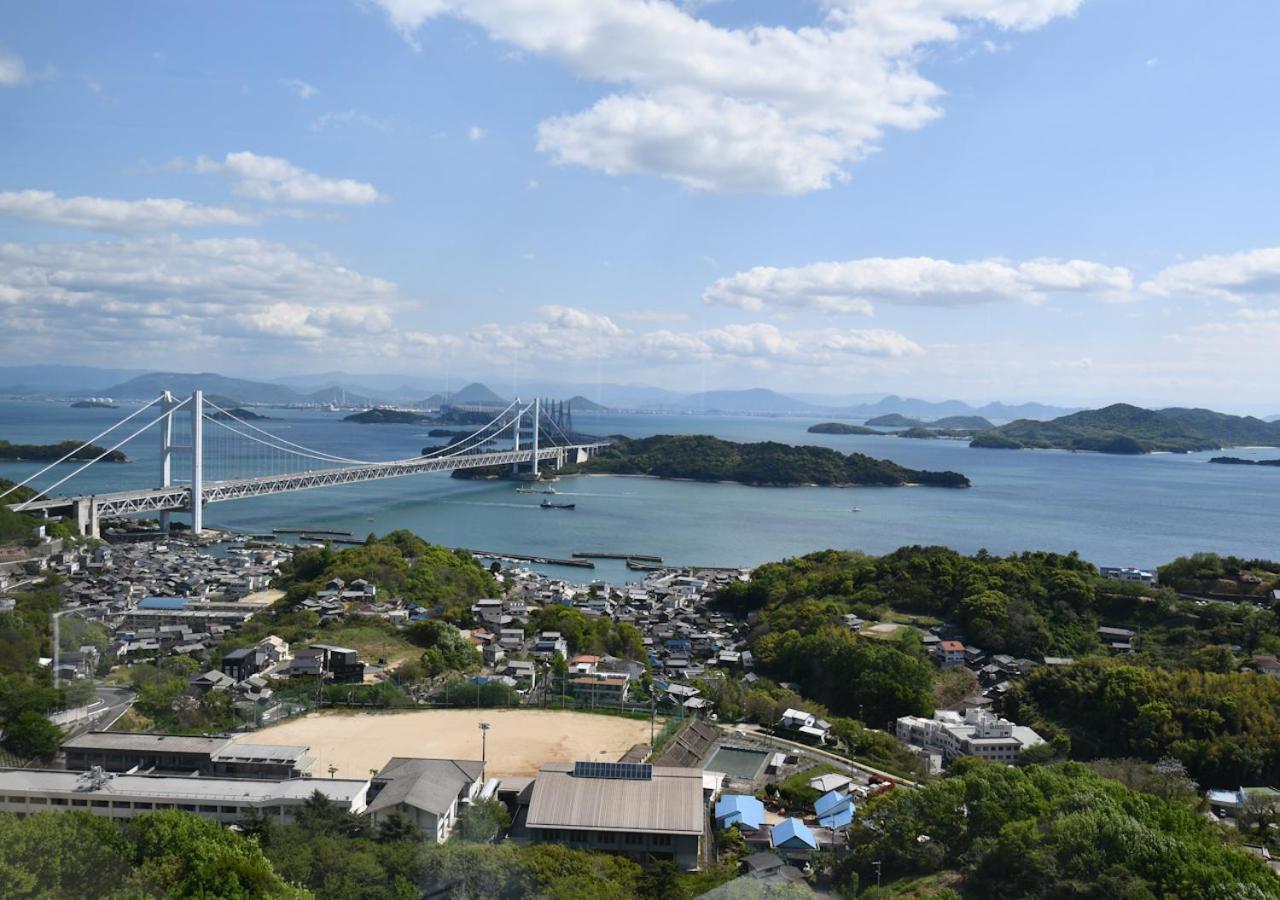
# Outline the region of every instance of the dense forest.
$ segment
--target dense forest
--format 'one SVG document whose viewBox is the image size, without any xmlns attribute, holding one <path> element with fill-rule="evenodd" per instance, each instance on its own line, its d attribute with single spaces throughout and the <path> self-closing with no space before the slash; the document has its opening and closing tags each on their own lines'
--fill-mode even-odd
<svg viewBox="0 0 1280 900">
<path fill-rule="evenodd" d="M 839 435 L 875 435 L 884 433 L 875 429 L 848 423 L 834 422 L 824 422 L 812 425 L 807 428 L 807 433 Z"/>
<path fill-rule="evenodd" d="M 0 440 L 0 460 L 52 462 L 70 453 L 69 461 L 88 461 L 103 456 L 103 461 L 112 462 L 127 462 L 127 457 L 122 451 L 116 450 L 107 451 L 106 448 L 91 444 L 83 447 L 76 441 L 65 441 L 54 444 L 44 445 L 15 444 L 6 440 Z"/>
<path fill-rule="evenodd" d="M 958 473 L 915 470 L 857 453 L 845 455 L 828 448 L 789 445 L 774 442 L 736 443 L 700 435 L 661 435 L 640 439 L 614 437 L 611 445 L 597 452 L 586 463 L 561 470 L 569 475 L 576 472 L 645 475 L 706 481 L 729 481 L 762 486 L 782 486 L 803 484 L 895 486 L 914 484 L 948 487 L 969 487 L 969 479 Z"/>
</svg>

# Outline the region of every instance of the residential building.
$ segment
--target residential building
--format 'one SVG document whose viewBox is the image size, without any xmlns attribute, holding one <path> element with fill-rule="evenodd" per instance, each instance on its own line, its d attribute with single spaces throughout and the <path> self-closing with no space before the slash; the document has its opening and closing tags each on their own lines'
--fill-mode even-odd
<svg viewBox="0 0 1280 900">
<path fill-rule="evenodd" d="M 854 802 L 848 794 L 833 790 L 818 798 L 813 805 L 820 826 L 833 830 L 845 827 L 851 824 L 855 810 Z"/>
<path fill-rule="evenodd" d="M 574 696 L 579 701 L 601 705 L 609 705 L 620 706 L 625 702 L 630 684 L 630 677 L 627 673 L 596 672 L 598 673 L 569 678 Z"/>
<path fill-rule="evenodd" d="M 799 818 L 789 818 L 772 826 L 770 835 L 771 845 L 775 850 L 781 851 L 786 859 L 806 858 L 818 849 L 817 841 L 811 829 Z"/>
<path fill-rule="evenodd" d="M 742 833 L 757 832 L 765 822 L 765 810 L 762 802 L 752 795 L 726 794 L 721 797 L 715 806 L 714 815 L 717 829 L 725 830 L 736 825 Z"/>
<path fill-rule="evenodd" d="M 1098 568 L 1102 577 L 1109 579 L 1153 585 L 1157 583 L 1157 576 L 1155 572 L 1135 567 L 1116 567 L 1102 566 Z"/>
<path fill-rule="evenodd" d="M 375 827 L 397 812 L 416 824 L 426 838 L 438 844 L 448 839 L 456 822 L 461 805 L 470 803 L 480 791 L 483 782 L 485 763 L 473 760 L 431 759 L 395 757 L 370 781 L 367 810 Z"/>
<path fill-rule="evenodd" d="M 961 641 L 943 640 L 938 642 L 938 658 L 943 668 L 950 668 L 963 666 L 965 662 L 965 646 Z"/>
<path fill-rule="evenodd" d="M 221 665 L 221 671 L 236 681 L 241 681 L 261 671 L 267 661 L 267 651 L 255 646 L 236 649 L 223 654 Z"/>
<path fill-rule="evenodd" d="M 792 733 L 810 741 L 821 743 L 825 742 L 830 729 L 830 724 L 805 711 L 790 708 L 785 711 L 778 724 L 778 728 Z"/>
<path fill-rule="evenodd" d="M 533 783 L 526 819 L 527 832 L 533 841 L 617 853 L 639 861 L 651 858 L 670 860 L 680 869 L 690 871 L 700 867 L 705 812 L 702 787 L 702 773 L 699 769 L 652 766 L 645 764 L 579 762 L 544 766 Z"/>
</svg>

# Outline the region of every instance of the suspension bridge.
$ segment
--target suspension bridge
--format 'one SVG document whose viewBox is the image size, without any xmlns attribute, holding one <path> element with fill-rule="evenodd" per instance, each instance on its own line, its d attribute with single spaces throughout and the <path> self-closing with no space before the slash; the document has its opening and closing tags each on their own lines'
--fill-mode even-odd
<svg viewBox="0 0 1280 900">
<path fill-rule="evenodd" d="M 560 424 L 564 418 L 544 415 L 541 400 L 514 401 L 473 432 L 415 456 L 383 461 L 350 458 L 294 443 L 219 406 L 198 390 L 179 400 L 167 391 L 0 495 L 0 503 L 8 494 L 31 484 L 63 463 L 83 461 L 83 453 L 96 446 L 98 454 L 29 498 L 8 504 L 13 511 L 73 517 L 82 536 L 99 537 L 101 518 L 157 512 L 162 530 L 169 531 L 171 512 L 189 513 L 193 534 L 203 531 L 205 506 L 212 503 L 391 478 L 468 469 L 510 466 L 516 476 L 535 480 L 543 463 L 555 468 L 584 461 L 607 442 L 577 439 Z M 159 486 L 88 494 L 53 495 L 63 484 L 144 435 L 159 442 Z M 144 423 L 105 449 L 99 444 L 124 432 L 136 420 Z M 146 412 L 159 413 L 146 421 Z"/>
</svg>

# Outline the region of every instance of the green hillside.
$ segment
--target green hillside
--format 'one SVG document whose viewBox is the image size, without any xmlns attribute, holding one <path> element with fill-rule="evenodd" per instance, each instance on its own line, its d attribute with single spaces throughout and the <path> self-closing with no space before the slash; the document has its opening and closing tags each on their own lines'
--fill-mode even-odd
<svg viewBox="0 0 1280 900">
<path fill-rule="evenodd" d="M 842 435 L 872 435 L 882 433 L 872 428 L 839 422 L 825 422 L 812 425 L 807 429 L 807 433 Z"/>
</svg>

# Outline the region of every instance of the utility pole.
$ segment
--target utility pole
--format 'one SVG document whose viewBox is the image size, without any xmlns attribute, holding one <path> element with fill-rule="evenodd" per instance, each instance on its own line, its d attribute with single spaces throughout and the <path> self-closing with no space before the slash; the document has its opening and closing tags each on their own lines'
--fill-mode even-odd
<svg viewBox="0 0 1280 900">
<path fill-rule="evenodd" d="M 482 764 L 487 764 L 487 732 L 490 728 L 492 724 L 482 721 L 479 723 L 479 727 L 482 737 Z"/>
<path fill-rule="evenodd" d="M 877 888 L 881 888 L 881 873 L 882 863 L 879 859 L 872 862 L 876 870 L 876 882 Z"/>
</svg>

